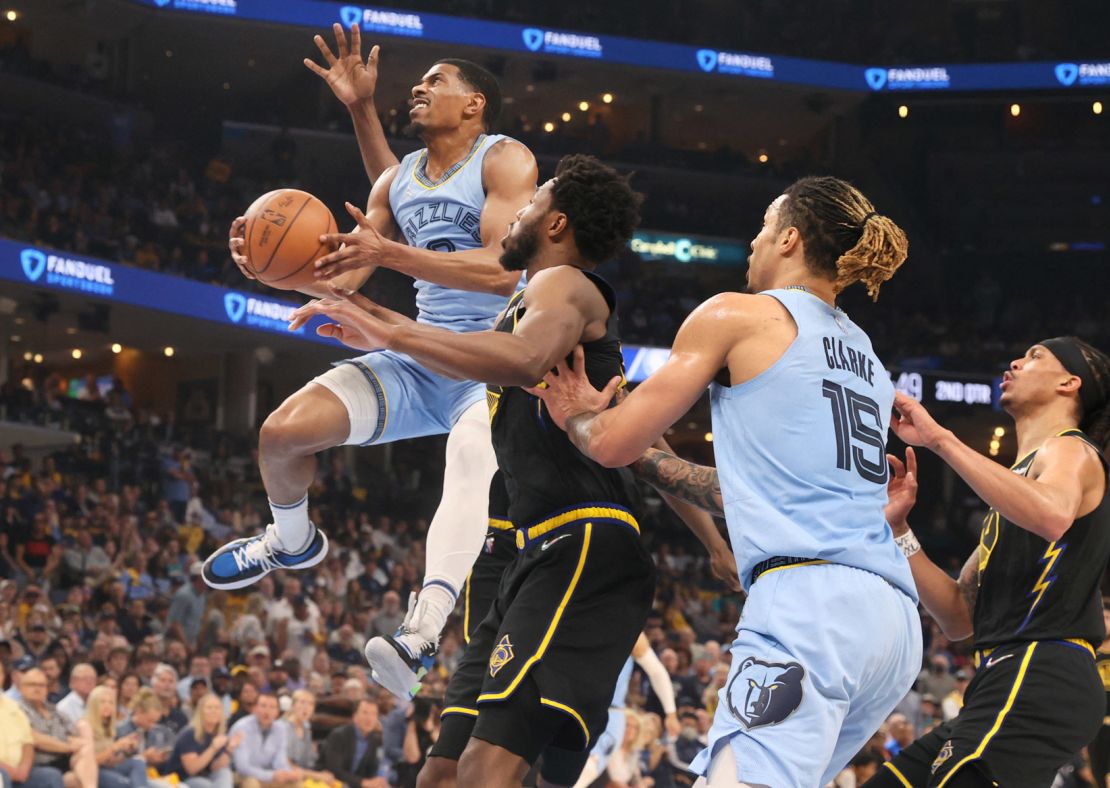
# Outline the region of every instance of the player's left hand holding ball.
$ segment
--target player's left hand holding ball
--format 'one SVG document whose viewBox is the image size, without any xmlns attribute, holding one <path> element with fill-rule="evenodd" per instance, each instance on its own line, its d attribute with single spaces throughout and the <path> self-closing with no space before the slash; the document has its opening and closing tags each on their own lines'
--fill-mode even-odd
<svg viewBox="0 0 1110 788">
<path fill-rule="evenodd" d="M 335 247 L 343 246 L 315 261 L 315 279 L 320 280 L 327 280 L 352 270 L 374 267 L 386 264 L 391 245 L 396 243 L 385 238 L 377 231 L 358 207 L 346 201 L 345 206 L 358 225 L 358 231 L 347 233 L 328 233 L 320 236 L 320 242 Z"/>
<path fill-rule="evenodd" d="M 246 254 L 245 230 L 246 222 L 246 216 L 240 216 L 235 218 L 229 229 L 229 250 L 233 261 L 245 277 L 251 279 L 256 279 Z"/>
</svg>

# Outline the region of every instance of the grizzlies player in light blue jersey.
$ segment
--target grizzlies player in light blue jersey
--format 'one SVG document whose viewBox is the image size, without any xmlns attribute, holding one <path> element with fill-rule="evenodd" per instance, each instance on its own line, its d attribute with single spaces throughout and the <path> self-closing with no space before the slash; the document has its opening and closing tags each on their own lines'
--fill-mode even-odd
<svg viewBox="0 0 1110 788">
<path fill-rule="evenodd" d="M 911 686 L 921 665 L 921 635 L 913 575 L 885 520 L 888 472 L 884 447 L 895 391 L 866 334 L 834 305 L 839 291 L 861 281 L 873 297 L 906 258 L 906 235 L 851 185 L 832 177 L 796 181 L 768 207 L 749 260 L 748 294 L 721 293 L 695 309 L 678 332 L 669 361 L 616 407 L 606 410 L 615 382 L 599 393 L 576 371 L 563 365 L 536 391 L 582 451 L 608 467 L 636 462 L 638 474 L 666 490 L 724 515 L 748 598 L 731 648 L 732 663 L 709 736 L 709 744 L 692 765 L 709 786 L 819 786 L 828 783 L 863 745 Z M 644 450 L 695 403 L 710 384 L 716 470 L 695 466 L 662 452 Z"/>
<path fill-rule="evenodd" d="M 358 28 L 352 26 L 350 47 L 341 26 L 335 25 L 338 56 L 316 35 L 327 68 L 305 61 L 350 109 L 366 171 L 373 182 L 365 214 L 348 203 L 357 230 L 321 238 L 341 248 L 317 262 L 319 286 L 306 289 L 309 295 L 326 295 L 328 283 L 357 291 L 377 265 L 392 268 L 415 278 L 420 321 L 460 333 L 488 329 L 518 283 L 519 273 L 506 271 L 499 263 L 503 231 L 531 198 L 538 177 L 532 152 L 514 140 L 487 132 L 500 111 L 500 90 L 495 78 L 482 67 L 464 60 L 439 60 L 412 89 L 410 127 L 427 146 L 398 162 L 390 152 L 373 108 L 378 56 L 377 46 L 364 62 Z M 317 452 L 340 445 L 367 445 L 448 433 L 443 496 L 429 529 L 424 584 L 396 637 L 376 638 L 367 643 L 366 654 L 377 679 L 396 695 L 408 698 L 434 655 L 442 629 L 485 538 L 489 483 L 496 466 L 483 385 L 446 377 L 402 354 L 383 350 L 340 363 L 296 392 L 265 420 L 259 436 L 259 464 L 274 520 L 262 535 L 237 540 L 217 550 L 204 564 L 204 578 L 211 587 L 233 589 L 250 585 L 274 569 L 306 568 L 319 563 L 327 552 L 327 537 L 309 521 L 307 491 L 315 476 Z M 232 225 L 230 245 L 234 260 L 247 272 L 241 218 Z"/>
</svg>

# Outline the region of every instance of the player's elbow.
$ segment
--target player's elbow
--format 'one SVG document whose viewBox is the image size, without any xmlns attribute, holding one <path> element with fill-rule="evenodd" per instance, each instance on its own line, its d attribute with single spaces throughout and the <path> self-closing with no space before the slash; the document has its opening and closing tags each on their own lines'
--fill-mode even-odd
<svg viewBox="0 0 1110 788">
<path fill-rule="evenodd" d="M 941 628 L 943 633 L 948 640 L 954 643 L 970 638 L 974 634 L 971 622 L 968 620 L 955 624 L 951 624 Z"/>
<path fill-rule="evenodd" d="M 614 439 L 605 433 L 591 437 L 588 448 L 590 457 L 605 468 L 621 468 L 629 465 L 639 458 L 640 453 Z"/>
<path fill-rule="evenodd" d="M 1073 524 L 1074 519 L 1071 513 L 1057 510 L 1048 513 L 1043 520 L 1041 527 L 1037 530 L 1038 534 L 1048 541 L 1053 542 L 1057 541 L 1063 537 Z"/>
</svg>

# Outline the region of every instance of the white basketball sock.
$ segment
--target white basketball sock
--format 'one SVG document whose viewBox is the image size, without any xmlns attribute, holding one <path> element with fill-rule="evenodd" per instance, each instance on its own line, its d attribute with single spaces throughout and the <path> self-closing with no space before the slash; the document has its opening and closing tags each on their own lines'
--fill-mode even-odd
<svg viewBox="0 0 1110 788">
<path fill-rule="evenodd" d="M 470 406 L 451 430 L 447 442 L 443 492 L 440 503 L 429 527 L 425 578 L 418 605 L 419 618 L 414 617 L 412 626 L 430 641 L 438 636 L 453 608 L 472 566 L 483 546 L 488 523 L 488 500 L 490 483 L 496 467 L 486 403 L 479 401 Z"/>
<path fill-rule="evenodd" d="M 308 545 L 311 535 L 311 524 L 308 517 L 307 493 L 298 502 L 286 505 L 279 504 L 269 501 L 274 523 L 283 550 L 294 554 L 303 551 Z"/>
</svg>

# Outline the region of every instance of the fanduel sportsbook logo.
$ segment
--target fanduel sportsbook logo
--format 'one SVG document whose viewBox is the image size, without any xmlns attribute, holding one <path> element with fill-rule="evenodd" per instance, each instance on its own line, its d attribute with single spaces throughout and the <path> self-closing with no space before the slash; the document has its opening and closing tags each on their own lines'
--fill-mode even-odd
<svg viewBox="0 0 1110 788">
<path fill-rule="evenodd" d="M 37 282 L 45 276 L 44 284 L 101 295 L 112 295 L 115 284 L 111 268 L 107 266 L 45 253 L 33 248 L 25 248 L 20 255 L 21 263 L 24 274 L 32 282 Z"/>
<path fill-rule="evenodd" d="M 523 43 L 529 51 L 582 57 L 599 58 L 603 57 L 603 48 L 599 37 L 544 30 L 533 28 L 523 28 L 522 33 Z"/>
<path fill-rule="evenodd" d="M 246 301 L 245 297 L 237 293 L 231 292 L 224 295 L 224 304 L 226 313 L 233 323 L 239 323 L 242 319 L 246 310 Z"/>
<path fill-rule="evenodd" d="M 26 277 L 33 282 L 37 282 L 44 272 L 46 268 L 46 256 L 37 250 L 31 249 L 26 249 L 21 252 L 21 264 Z"/>
<path fill-rule="evenodd" d="M 296 307 L 288 304 L 244 296 L 237 292 L 229 292 L 224 295 L 224 309 L 231 322 L 248 326 L 287 333 L 289 318 Z M 303 333 L 303 327 L 292 333 Z"/>
<path fill-rule="evenodd" d="M 1055 75 L 1058 82 L 1067 88 L 1077 84 L 1081 86 L 1094 86 L 1110 84 L 1110 61 L 1101 63 L 1061 63 L 1055 66 Z"/>
<path fill-rule="evenodd" d="M 420 15 L 353 6 L 345 6 L 340 9 L 340 18 L 345 27 L 349 27 L 355 24 L 359 24 L 363 30 L 372 31 L 388 34 L 415 37 L 422 37 L 424 33 L 423 24 Z"/>
<path fill-rule="evenodd" d="M 883 89 L 892 90 L 924 90 L 947 89 L 952 85 L 946 67 L 927 67 L 925 68 L 869 68 L 865 70 L 864 75 L 865 82 L 871 90 L 878 91 Z"/>
<path fill-rule="evenodd" d="M 531 28 L 527 28 L 522 31 L 522 35 L 525 45 L 529 50 L 534 52 L 539 50 L 543 44 L 544 35 L 542 30 Z"/>
<path fill-rule="evenodd" d="M 704 49 L 697 51 L 696 58 L 699 68 L 708 73 L 716 72 L 724 74 L 738 75 L 759 78 L 774 78 L 774 66 L 770 57 Z"/>
</svg>

